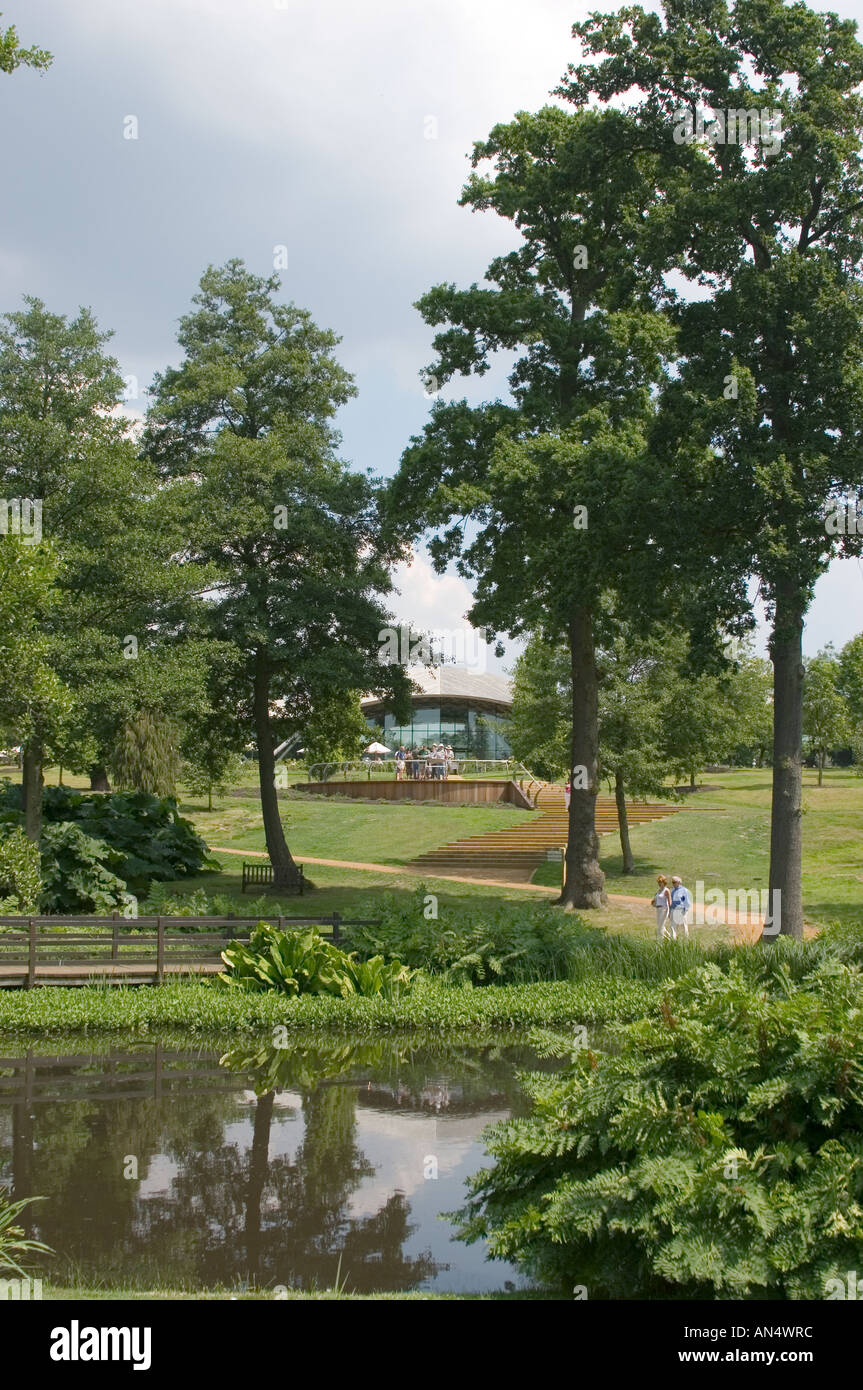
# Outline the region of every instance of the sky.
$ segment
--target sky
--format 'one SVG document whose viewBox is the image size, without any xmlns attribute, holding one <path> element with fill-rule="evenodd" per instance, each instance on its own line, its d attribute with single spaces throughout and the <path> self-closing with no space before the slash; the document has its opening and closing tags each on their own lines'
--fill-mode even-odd
<svg viewBox="0 0 863 1390">
<path fill-rule="evenodd" d="M 411 436 L 421 431 L 431 405 L 420 373 L 432 361 L 431 332 L 412 305 L 432 284 L 479 282 L 490 259 L 515 244 L 513 229 L 492 214 L 475 214 L 457 205 L 473 143 L 519 110 L 541 107 L 578 51 L 569 30 L 589 10 L 617 7 L 593 0 L 366 0 L 67 0 L 0 0 L 3 27 L 15 23 L 22 42 L 50 49 L 55 61 L 45 74 L 22 69 L 0 81 L 0 123 L 5 134 L 0 250 L 0 311 L 17 308 L 24 293 L 42 297 L 51 311 L 70 314 L 86 304 L 113 335 L 112 348 L 137 394 L 127 408 L 142 412 L 153 373 L 179 360 L 175 333 L 205 267 L 238 256 L 257 274 L 270 274 L 282 255 L 282 293 L 342 337 L 338 357 L 355 376 L 359 395 L 339 413 L 343 459 L 382 476 L 392 475 Z M 397 617 L 457 637 L 472 598 L 469 585 L 456 574 L 436 576 L 421 545 L 412 564 L 398 571 Z M 837 561 L 819 583 L 803 637 L 807 655 L 832 642 L 840 646 L 863 627 L 863 563 Z M 444 398 L 490 399 L 506 392 L 505 364 L 481 380 L 445 387 Z M 474 666 L 507 670 L 519 648 L 510 643 L 502 661 L 468 641 Z M 831 1 L 829 8 L 863 21 L 863 0 Z"/>
</svg>

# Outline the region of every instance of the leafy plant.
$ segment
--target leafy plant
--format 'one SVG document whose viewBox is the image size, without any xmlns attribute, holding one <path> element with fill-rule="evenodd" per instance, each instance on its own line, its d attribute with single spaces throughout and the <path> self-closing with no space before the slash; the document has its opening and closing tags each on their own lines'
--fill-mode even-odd
<svg viewBox="0 0 863 1390">
<path fill-rule="evenodd" d="M 544 905 L 537 907 L 502 903 L 492 910 L 487 906 L 447 909 L 445 917 L 428 919 L 424 914 L 425 888 L 421 885 L 408 901 L 389 896 L 383 897 L 375 910 L 382 916 L 379 925 L 351 928 L 351 944 L 362 958 L 376 954 L 402 959 L 411 966 L 439 974 L 451 983 L 478 985 L 567 978 L 572 974 L 581 951 L 606 939 L 602 930 L 588 928 L 581 918 L 559 913 Z"/>
<path fill-rule="evenodd" d="M 38 912 L 41 888 L 40 857 L 38 847 L 17 827 L 5 834 L 0 825 L 0 915 L 23 914 L 34 914 Z"/>
<path fill-rule="evenodd" d="M 252 934 L 249 943 L 231 942 L 221 956 L 228 970 L 217 978 L 229 986 L 254 992 L 273 990 L 295 996 L 302 994 L 323 994 L 344 998 L 354 995 L 394 998 L 409 987 L 413 971 L 398 961 L 386 961 L 380 956 L 364 962 L 326 942 L 314 931 L 284 932 L 263 921 Z"/>
<path fill-rule="evenodd" d="M 43 790 L 43 817 L 45 829 L 62 822 L 77 825 L 91 840 L 100 841 L 111 854 L 101 858 L 133 892 L 145 892 L 151 880 L 171 880 L 200 872 L 202 868 L 218 869 L 218 862 L 209 858 L 207 847 L 190 822 L 179 815 L 175 799 L 168 797 L 161 798 L 145 792 L 84 793 L 65 787 L 52 787 Z M 15 825 L 22 822 L 20 786 L 7 784 L 0 791 L 0 823 Z"/>
<path fill-rule="evenodd" d="M 124 863 L 122 854 L 108 846 L 103 840 L 95 839 L 74 823 L 45 823 L 40 843 L 42 887 L 39 906 L 45 913 L 95 913 L 110 912 L 127 902 L 126 882 L 116 872 Z"/>
<path fill-rule="evenodd" d="M 459 1215 L 462 1239 L 488 1238 L 492 1256 L 514 1260 L 554 1288 L 588 1287 L 588 1297 L 824 1298 L 827 1279 L 843 1276 L 863 1259 L 863 976 L 858 966 L 839 961 L 829 946 L 798 962 L 799 980 L 789 968 L 790 952 L 740 951 L 724 971 L 717 962 L 702 965 L 655 993 L 647 1018 L 612 1029 L 610 1048 L 588 1047 L 575 1054 L 567 1072 L 528 1078 L 532 1112 L 491 1130 L 488 1146 L 496 1164 L 472 1178 L 468 1203 Z"/>
<path fill-rule="evenodd" d="M 9 1202 L 5 1193 L 0 1189 L 0 1271 L 11 1270 L 21 1277 L 26 1277 L 26 1271 L 19 1257 L 52 1252 L 51 1248 L 42 1242 L 25 1238 L 25 1232 L 23 1228 L 15 1224 L 17 1216 L 32 1202 L 43 1199 L 36 1197 L 23 1199 L 16 1202 Z"/>
</svg>

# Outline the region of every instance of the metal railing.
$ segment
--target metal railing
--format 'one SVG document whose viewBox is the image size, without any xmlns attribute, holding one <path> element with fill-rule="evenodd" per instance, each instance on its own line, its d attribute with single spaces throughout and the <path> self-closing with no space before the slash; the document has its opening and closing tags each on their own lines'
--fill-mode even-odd
<svg viewBox="0 0 863 1390">
<path fill-rule="evenodd" d="M 396 775 L 395 757 L 390 756 L 377 759 L 352 760 L 340 762 L 322 762 L 307 766 L 304 770 L 307 782 L 327 782 L 333 780 L 353 780 L 394 779 Z M 515 780 L 529 779 L 535 786 L 536 780 L 527 768 L 516 759 L 486 759 L 456 756 L 452 761 L 457 775 L 463 777 L 503 777 Z M 429 765 L 429 759 L 419 759 L 423 772 Z"/>
</svg>

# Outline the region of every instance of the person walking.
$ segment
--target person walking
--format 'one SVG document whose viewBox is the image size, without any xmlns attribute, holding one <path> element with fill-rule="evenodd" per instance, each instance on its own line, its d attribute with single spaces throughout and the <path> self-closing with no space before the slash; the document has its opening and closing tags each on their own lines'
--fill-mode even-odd
<svg viewBox="0 0 863 1390">
<path fill-rule="evenodd" d="M 674 939 L 675 934 L 673 925 L 671 921 L 672 903 L 672 896 L 668 886 L 666 876 L 660 874 L 657 878 L 658 889 L 651 901 L 656 911 L 656 939 L 661 942 L 668 933 Z"/>
<path fill-rule="evenodd" d="M 674 875 L 672 879 L 671 906 L 671 918 L 672 934 L 676 938 L 678 928 L 682 928 L 685 939 L 689 940 L 689 916 L 692 906 L 692 899 L 688 889 L 683 884 L 680 876 Z"/>
</svg>

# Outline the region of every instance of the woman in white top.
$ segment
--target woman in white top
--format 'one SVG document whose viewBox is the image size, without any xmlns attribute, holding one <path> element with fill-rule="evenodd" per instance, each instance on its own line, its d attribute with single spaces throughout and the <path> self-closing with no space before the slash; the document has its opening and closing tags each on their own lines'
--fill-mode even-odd
<svg viewBox="0 0 863 1390">
<path fill-rule="evenodd" d="M 671 920 L 671 893 L 668 887 L 666 876 L 658 875 L 657 879 L 658 889 L 651 901 L 656 910 L 656 939 L 662 942 L 668 929 L 672 938 L 676 939 L 676 933 Z"/>
</svg>

